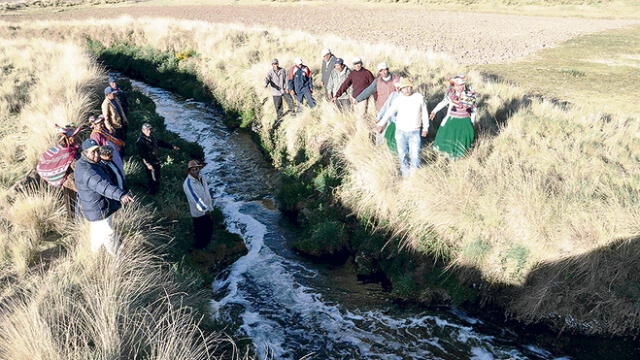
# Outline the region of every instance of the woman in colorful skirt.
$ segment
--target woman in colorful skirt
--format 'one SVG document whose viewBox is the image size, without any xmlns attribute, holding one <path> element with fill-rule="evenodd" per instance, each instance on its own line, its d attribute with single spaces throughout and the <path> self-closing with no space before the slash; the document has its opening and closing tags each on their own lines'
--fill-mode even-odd
<svg viewBox="0 0 640 360">
<path fill-rule="evenodd" d="M 476 102 L 476 93 L 467 87 L 465 76 L 462 74 L 450 79 L 450 86 L 446 92 L 444 98 L 433 110 L 430 115 L 430 120 L 434 119 L 437 112 L 448 106 L 448 111 L 437 132 L 434 142 L 434 149 L 444 153 L 452 159 L 456 159 L 462 157 L 471 146 L 474 140 L 474 127 L 476 120 L 477 109 Z"/>
<path fill-rule="evenodd" d="M 114 136 L 105 128 L 104 118 L 101 114 L 97 118 L 92 115 L 89 119 L 90 124 L 91 122 L 92 131 L 90 138 L 96 141 L 101 146 L 109 145 L 115 150 L 113 153 L 113 157 L 112 161 L 124 175 L 123 161 L 121 156 L 121 152 L 124 145 L 124 142 Z"/>
</svg>

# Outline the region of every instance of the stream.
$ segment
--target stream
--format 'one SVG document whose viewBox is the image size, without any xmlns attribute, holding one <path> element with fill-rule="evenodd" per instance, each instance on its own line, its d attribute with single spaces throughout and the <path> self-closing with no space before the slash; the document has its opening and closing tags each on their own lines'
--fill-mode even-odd
<svg viewBox="0 0 640 360">
<path fill-rule="evenodd" d="M 214 202 L 224 213 L 228 230 L 243 237 L 249 252 L 237 261 L 212 284 L 215 299 L 211 301 L 212 313 L 222 322 L 233 324 L 229 327 L 238 330 L 237 336 L 252 339 L 259 359 L 359 359 L 570 359 L 540 348 L 513 329 L 468 316 L 461 310 L 412 308 L 393 303 L 379 284 L 362 284 L 349 264 L 341 266 L 316 264 L 297 255 L 287 245 L 298 233 L 278 211 L 274 198 L 276 172 L 265 159 L 248 134 L 226 129 L 220 112 L 206 104 L 182 98 L 168 91 L 132 80 L 132 85 L 155 102 L 157 113 L 164 117 L 167 129 L 203 146 L 207 165 L 201 172 L 208 180 Z"/>
</svg>

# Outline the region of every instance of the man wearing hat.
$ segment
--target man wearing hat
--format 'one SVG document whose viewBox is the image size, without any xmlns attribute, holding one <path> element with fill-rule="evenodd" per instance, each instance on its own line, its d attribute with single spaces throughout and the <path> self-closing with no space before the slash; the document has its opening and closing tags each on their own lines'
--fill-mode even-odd
<svg viewBox="0 0 640 360">
<path fill-rule="evenodd" d="M 289 112 L 295 112 L 292 96 L 288 93 L 287 74 L 284 68 L 279 67 L 279 62 L 277 58 L 274 58 L 271 63 L 272 67 L 265 77 L 265 88 L 270 85 L 272 90 L 272 95 L 275 108 L 277 115 L 277 120 L 280 120 L 284 114 L 283 115 L 282 106 L 283 97 L 286 102 Z"/>
<path fill-rule="evenodd" d="M 396 91 L 396 87 L 395 85 L 399 80 L 398 76 L 391 74 L 388 67 L 385 62 L 382 62 L 377 65 L 378 74 L 375 80 L 355 98 L 357 102 L 363 101 L 373 95 L 375 100 L 376 112 L 379 113 L 390 95 Z"/>
<path fill-rule="evenodd" d="M 126 136 L 128 121 L 120 100 L 116 96 L 118 90 L 114 90 L 109 86 L 104 89 L 105 98 L 101 107 L 103 115 L 105 119 L 105 125 L 108 131 L 119 139 L 126 141 Z"/>
<path fill-rule="evenodd" d="M 321 51 L 321 55 L 323 59 L 322 61 L 321 74 L 321 78 L 324 90 L 327 96 L 329 96 L 328 82 L 331 75 L 334 69 L 335 63 L 337 59 L 332 53 L 329 48 L 326 48 Z"/>
<path fill-rule="evenodd" d="M 125 115 L 128 115 L 128 106 L 129 106 L 127 97 L 124 91 L 120 88 L 118 86 L 116 82 L 116 78 L 113 76 L 109 76 L 108 80 L 109 88 L 110 86 L 114 92 L 115 90 L 116 94 L 116 95 L 120 102 L 124 111 Z"/>
<path fill-rule="evenodd" d="M 338 92 L 339 88 L 346 79 L 351 71 L 344 63 L 343 59 L 339 58 L 335 60 L 335 65 L 333 70 L 330 75 L 329 80 L 326 87 L 329 99 L 333 99 L 334 94 Z M 351 98 L 352 92 L 350 87 L 349 89 L 336 99 L 335 103 L 338 108 L 343 111 L 350 110 L 351 106 Z"/>
<path fill-rule="evenodd" d="M 161 147 L 173 150 L 179 150 L 179 147 L 173 145 L 160 139 L 156 138 L 153 134 L 153 129 L 152 125 L 148 123 L 144 123 L 141 129 L 141 133 L 136 142 L 138 152 L 147 170 L 149 194 L 154 195 L 158 193 L 160 185 L 160 176 L 161 164 L 159 151 L 159 147 Z"/>
<path fill-rule="evenodd" d="M 103 244 L 109 254 L 116 255 L 120 246 L 120 241 L 112 226 L 112 215 L 121 207 L 121 203 L 126 204 L 135 200 L 114 183 L 104 167 L 100 164 L 99 145 L 93 139 L 87 139 L 82 144 L 82 154 L 76 165 L 75 172 L 75 183 L 77 188 L 79 203 L 83 216 L 89 221 L 90 227 L 91 251 L 97 252 Z"/>
<path fill-rule="evenodd" d="M 364 119 L 366 116 L 368 103 L 368 99 L 356 104 L 353 98 L 356 97 L 365 89 L 369 86 L 374 79 L 373 75 L 370 71 L 363 67 L 363 62 L 359 57 L 353 59 L 353 69 L 342 84 L 338 90 L 334 95 L 333 100 L 335 101 L 339 98 L 351 87 L 352 91 L 351 99 L 355 106 L 355 113 L 358 118 Z"/>
<path fill-rule="evenodd" d="M 315 107 L 316 103 L 312 96 L 313 88 L 313 82 L 311 70 L 307 66 L 303 64 L 303 60 L 299 57 L 294 60 L 295 65 L 291 69 L 287 76 L 288 82 L 288 87 L 290 94 L 296 98 L 298 102 L 298 111 L 302 111 L 301 106 L 303 102 L 306 98 L 307 106 L 311 108 Z"/>
<path fill-rule="evenodd" d="M 191 215 L 193 220 L 193 224 L 195 241 L 194 247 L 197 249 L 205 249 L 211 240 L 213 229 L 213 222 L 211 216 L 211 212 L 213 209 L 213 205 L 208 185 L 205 179 L 200 175 L 201 169 L 206 165 L 198 160 L 189 160 L 186 171 L 187 176 L 183 184 L 183 189 L 188 201 Z"/>
<path fill-rule="evenodd" d="M 385 113 L 383 117 L 377 124 L 377 130 L 381 134 L 387 123 L 392 116 L 396 116 L 395 127 L 396 125 L 395 137 L 400 164 L 400 169 L 402 176 L 407 176 L 420 166 L 421 137 L 426 137 L 429 125 L 429 115 L 424 97 L 421 94 L 413 92 L 413 84 L 407 79 L 402 79 L 398 84 L 398 88 L 400 95 L 396 97 Z"/>
</svg>

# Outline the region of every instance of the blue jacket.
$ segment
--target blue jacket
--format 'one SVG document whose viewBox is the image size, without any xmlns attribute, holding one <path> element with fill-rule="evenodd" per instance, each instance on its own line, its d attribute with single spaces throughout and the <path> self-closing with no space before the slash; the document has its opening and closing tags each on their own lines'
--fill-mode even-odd
<svg viewBox="0 0 640 360">
<path fill-rule="evenodd" d="M 293 90 L 297 94 L 312 91 L 312 75 L 310 69 L 305 65 L 301 65 L 301 67 L 293 66 L 288 74 L 288 86 L 289 90 Z"/>
<path fill-rule="evenodd" d="M 75 182 L 77 189 L 79 202 L 82 212 L 87 220 L 92 221 L 98 221 L 107 218 L 120 208 L 120 198 L 127 193 L 112 183 L 110 175 L 101 164 L 90 162 L 84 155 L 76 162 L 75 175 Z"/>
</svg>

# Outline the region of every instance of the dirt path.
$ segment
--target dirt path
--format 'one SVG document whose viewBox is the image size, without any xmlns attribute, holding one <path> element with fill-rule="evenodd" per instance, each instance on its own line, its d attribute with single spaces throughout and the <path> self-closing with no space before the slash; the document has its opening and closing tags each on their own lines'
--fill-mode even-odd
<svg viewBox="0 0 640 360">
<path fill-rule="evenodd" d="M 520 59 L 540 49 L 552 46 L 580 34 L 621 27 L 640 22 L 635 20 L 601 20 L 570 18 L 531 17 L 527 16 L 439 11 L 401 7 L 377 7 L 353 5 L 324 4 L 320 5 L 222 5 L 200 6 L 160 6 L 146 5 L 111 8 L 69 10 L 55 14 L 20 16 L 0 16 L 4 20 L 15 19 L 49 18 L 64 19 L 95 17 L 113 17 L 125 14 L 133 16 L 154 16 L 256 25 L 276 26 L 283 29 L 292 29 L 321 34 L 325 33 L 342 34 L 346 37 L 371 42 L 384 42 L 438 52 L 447 53 L 463 64 L 505 63 Z"/>
</svg>

